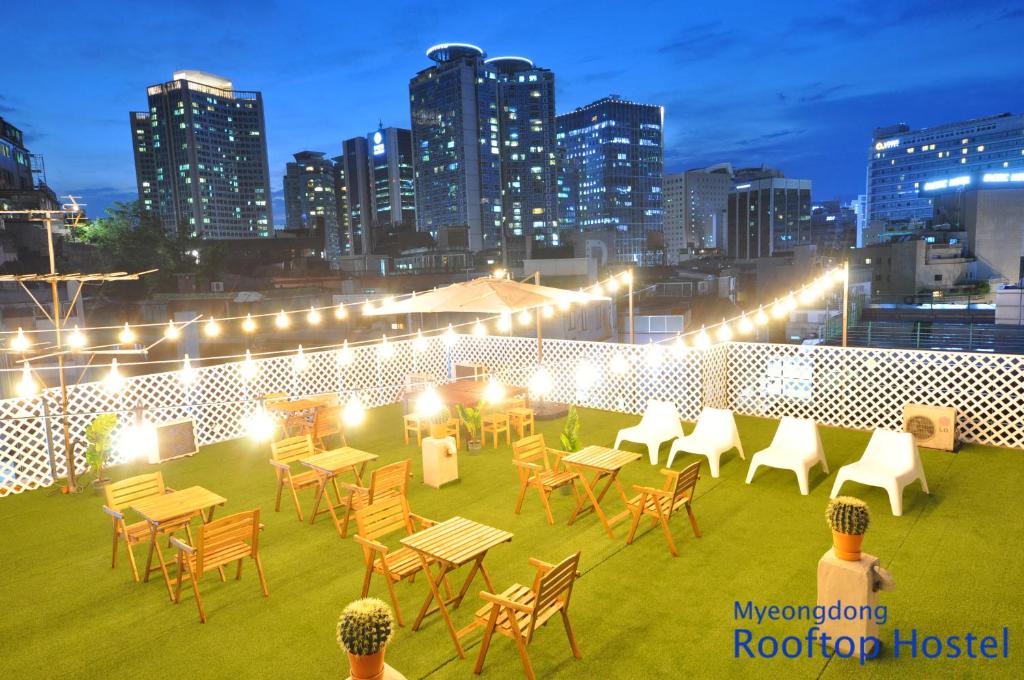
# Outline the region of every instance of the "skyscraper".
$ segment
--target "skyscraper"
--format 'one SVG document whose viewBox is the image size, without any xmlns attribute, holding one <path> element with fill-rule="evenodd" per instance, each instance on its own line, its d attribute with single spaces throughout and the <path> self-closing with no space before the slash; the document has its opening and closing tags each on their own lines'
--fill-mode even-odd
<svg viewBox="0 0 1024 680">
<path fill-rule="evenodd" d="M 963 187 L 983 183 L 986 173 L 1024 171 L 1024 114 L 1003 114 L 913 130 L 904 124 L 875 129 L 868 155 L 866 220 L 928 220 L 933 216 L 932 199 L 923 192 L 952 185 Z"/>
<path fill-rule="evenodd" d="M 786 179 L 779 171 L 765 168 L 737 170 L 735 186 L 728 196 L 727 228 L 725 238 L 728 257 L 735 259 L 751 259 L 771 256 L 777 253 L 791 251 L 797 246 L 811 243 L 811 180 Z"/>
<path fill-rule="evenodd" d="M 409 87 L 414 157 L 416 214 L 417 228 L 437 237 L 439 230 L 451 226 L 468 226 L 470 251 L 500 248 L 502 218 L 499 131 L 497 91 L 497 69 L 485 63 L 485 52 L 477 46 L 459 43 L 447 43 L 431 47 L 426 54 L 436 64 L 417 73 L 410 81 Z"/>
<path fill-rule="evenodd" d="M 287 164 L 283 183 L 288 229 L 319 228 L 323 233 L 325 258 L 332 268 L 337 268 L 342 254 L 334 182 L 333 162 L 325 157 L 324 152 L 302 151 L 294 155 L 295 161 Z"/>
<path fill-rule="evenodd" d="M 519 265 L 537 249 L 558 245 L 558 173 L 555 114 L 555 75 L 548 69 L 536 67 L 531 60 L 521 57 L 508 56 L 488 59 L 485 63 L 497 70 L 502 204 L 503 259 L 506 265 Z"/>
<path fill-rule="evenodd" d="M 370 171 L 367 137 L 355 137 L 342 142 L 342 151 L 341 160 L 345 199 L 347 208 L 342 221 L 342 227 L 348 246 L 345 255 L 366 255 L 372 253 L 372 228 L 373 208 L 370 189 Z"/>
<path fill-rule="evenodd" d="M 659 242 L 663 226 L 662 182 L 663 178 L 663 131 L 664 111 L 661 106 L 630 102 L 613 95 L 557 117 L 557 139 L 565 166 L 562 176 L 576 185 L 567 192 L 575 195 L 574 216 L 577 230 L 613 229 L 616 233 L 616 261 L 643 264 L 656 264 L 658 257 L 648 242 L 648 235 L 656 233 Z"/>
<path fill-rule="evenodd" d="M 416 231 L 416 214 L 411 130 L 391 127 L 381 128 L 368 134 L 372 212 L 372 252 L 379 254 L 385 250 L 399 248 L 402 234 Z"/>
<path fill-rule="evenodd" d="M 273 225 L 262 98 L 260 92 L 235 90 L 230 80 L 199 71 L 176 71 L 171 81 L 147 88 L 149 111 L 130 113 L 139 197 L 143 208 L 157 216 L 169 233 L 185 233 L 208 239 L 227 239 L 266 236 Z"/>
<path fill-rule="evenodd" d="M 708 167 L 665 176 L 664 183 L 664 224 L 666 256 L 670 264 L 678 262 L 678 254 L 692 248 L 699 249 L 716 247 L 725 228 L 729 192 L 733 184 L 731 164 L 724 163 Z"/>
</svg>

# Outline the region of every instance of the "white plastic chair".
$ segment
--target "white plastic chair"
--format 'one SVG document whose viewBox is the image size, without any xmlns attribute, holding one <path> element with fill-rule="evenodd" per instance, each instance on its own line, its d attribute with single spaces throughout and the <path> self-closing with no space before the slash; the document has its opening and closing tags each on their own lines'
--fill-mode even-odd
<svg viewBox="0 0 1024 680">
<path fill-rule="evenodd" d="M 846 481 L 854 481 L 862 484 L 884 488 L 888 493 L 893 514 L 897 516 L 902 516 L 902 489 L 917 479 L 921 482 L 922 491 L 930 494 L 916 443 L 911 433 L 879 429 L 874 431 L 863 455 L 857 462 L 843 466 L 839 470 L 831 494 L 831 498 L 837 497 L 841 488 Z"/>
<path fill-rule="evenodd" d="M 707 456 L 712 477 L 719 477 L 721 455 L 733 448 L 737 449 L 742 460 L 745 456 L 732 410 L 705 407 L 698 418 L 694 431 L 689 435 L 682 436 L 673 443 L 668 460 L 668 467 L 671 467 L 675 456 L 682 451 Z"/>
<path fill-rule="evenodd" d="M 783 417 L 769 447 L 754 454 L 751 461 L 745 483 L 750 484 L 758 467 L 763 466 L 792 471 L 796 475 L 801 494 L 809 495 L 809 472 L 814 465 L 820 463 L 823 471 L 827 475 L 829 470 L 816 424 L 813 420 L 788 417 Z"/>
<path fill-rule="evenodd" d="M 615 443 L 614 448 L 618 449 L 623 441 L 645 444 L 648 448 L 650 462 L 653 466 L 658 464 L 660 444 L 684 435 L 680 418 L 675 406 L 670 402 L 661 401 L 651 399 L 648 403 L 640 423 L 636 425 L 619 430 Z"/>
</svg>

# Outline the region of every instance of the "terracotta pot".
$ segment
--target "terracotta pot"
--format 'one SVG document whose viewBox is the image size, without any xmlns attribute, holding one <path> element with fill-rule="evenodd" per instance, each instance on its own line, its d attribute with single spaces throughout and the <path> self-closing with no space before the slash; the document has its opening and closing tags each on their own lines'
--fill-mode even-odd
<svg viewBox="0 0 1024 680">
<path fill-rule="evenodd" d="M 847 534 L 832 530 L 834 549 L 836 556 L 843 560 L 852 561 L 858 561 L 861 557 L 861 548 L 864 536 L 863 534 L 857 535 Z"/>
<path fill-rule="evenodd" d="M 437 439 L 444 439 L 447 435 L 447 428 L 446 424 L 442 423 L 430 423 L 430 437 Z"/>
<path fill-rule="evenodd" d="M 386 647 L 376 653 L 371 655 L 356 655 L 348 652 L 348 656 L 350 665 L 350 671 L 352 680 L 381 680 L 384 675 L 384 658 Z"/>
</svg>

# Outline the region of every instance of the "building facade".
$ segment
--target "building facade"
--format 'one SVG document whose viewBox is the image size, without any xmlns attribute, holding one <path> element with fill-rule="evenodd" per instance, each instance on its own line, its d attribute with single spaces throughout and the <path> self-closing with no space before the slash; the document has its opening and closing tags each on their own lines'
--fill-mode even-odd
<svg viewBox="0 0 1024 680">
<path fill-rule="evenodd" d="M 509 56 L 489 59 L 485 63 L 497 71 L 498 88 L 502 217 L 502 247 L 503 261 L 506 266 L 519 266 L 537 250 L 559 245 L 558 196 L 558 172 L 555 113 L 555 79 L 552 71 L 538 67 L 529 59 Z"/>
<path fill-rule="evenodd" d="M 659 241 L 663 227 L 663 131 L 664 109 L 660 106 L 630 102 L 613 95 L 559 116 L 557 120 L 557 140 L 565 166 L 561 176 L 574 185 L 569 193 L 574 196 L 573 212 L 576 230 L 612 230 L 616 233 L 615 261 L 641 265 L 658 263 L 663 251 L 655 251 L 649 247 L 649 236 L 655 232 Z"/>
<path fill-rule="evenodd" d="M 289 230 L 317 228 L 323 234 L 325 259 L 333 269 L 338 269 L 342 253 L 340 227 L 337 211 L 334 180 L 334 163 L 322 152 L 305 151 L 294 154 L 295 161 L 287 164 L 283 183 L 286 212 L 286 225 Z"/>
<path fill-rule="evenodd" d="M 837 255 L 850 248 L 856 247 L 858 231 L 858 216 L 855 204 L 842 204 L 837 200 L 831 200 L 812 206 L 811 217 L 811 243 L 816 245 L 819 253 L 830 255 Z"/>
<path fill-rule="evenodd" d="M 391 127 L 381 128 L 368 135 L 372 211 L 371 216 L 371 252 L 379 253 L 400 247 L 403 236 L 416 230 L 416 219 L 412 139 L 410 130 Z"/>
<path fill-rule="evenodd" d="M 446 227 L 465 226 L 469 228 L 470 250 L 497 249 L 501 246 L 502 217 L 497 70 L 486 63 L 484 51 L 476 46 L 459 43 L 445 43 L 426 50 L 434 65 L 419 72 L 410 80 L 409 89 L 414 155 L 416 213 L 417 228 L 436 237 Z"/>
<path fill-rule="evenodd" d="M 371 169 L 369 161 L 369 146 L 367 137 L 355 137 L 342 142 L 342 155 L 339 157 L 342 169 L 340 174 L 344 181 L 345 212 L 342 216 L 341 225 L 344 235 L 343 240 L 347 244 L 346 255 L 366 255 L 372 253 L 372 231 L 373 209 L 371 194 Z"/>
<path fill-rule="evenodd" d="M 33 189 L 34 183 L 31 165 L 31 155 L 25 146 L 22 130 L 0 117 L 0 192 L 7 191 L 27 191 Z"/>
<path fill-rule="evenodd" d="M 779 253 L 792 251 L 796 246 L 811 244 L 811 180 L 785 179 L 778 171 L 769 171 L 768 176 L 737 183 L 728 196 L 725 248 L 729 259 L 752 259 L 772 256 Z M 751 176 L 738 171 L 738 176 Z"/>
<path fill-rule="evenodd" d="M 175 71 L 173 80 L 147 88 L 149 111 L 130 113 L 138 190 L 142 208 L 158 217 L 167 232 L 189 234 L 206 239 L 231 239 L 267 236 L 273 225 L 262 95 L 258 92 L 235 90 L 230 80 L 198 71 Z"/>
<path fill-rule="evenodd" d="M 668 264 L 677 264 L 683 254 L 717 247 L 725 228 L 729 192 L 733 184 L 731 164 L 726 163 L 665 176 L 663 192 L 664 198 L 664 224 L 666 257 Z"/>
<path fill-rule="evenodd" d="M 980 179 L 987 173 L 1024 172 L 1024 115 L 1008 113 L 913 130 L 904 124 L 876 129 L 868 152 L 866 203 L 867 220 L 898 220 L 924 223 L 933 216 L 933 204 L 926 190 L 944 183 L 961 182 L 960 187 Z"/>
</svg>

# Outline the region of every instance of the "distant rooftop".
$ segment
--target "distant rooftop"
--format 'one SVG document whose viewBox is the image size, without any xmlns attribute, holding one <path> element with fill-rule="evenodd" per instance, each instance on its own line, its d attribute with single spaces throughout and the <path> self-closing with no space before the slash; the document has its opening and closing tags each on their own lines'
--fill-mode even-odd
<svg viewBox="0 0 1024 680">
<path fill-rule="evenodd" d="M 227 90 L 233 90 L 233 84 L 231 80 L 204 71 L 187 69 L 173 72 L 173 80 L 185 80 L 207 86 Z"/>
<path fill-rule="evenodd" d="M 487 55 L 481 47 L 467 43 L 463 43 L 454 42 L 450 43 L 444 43 L 432 46 L 426 52 L 426 56 L 432 60 L 439 63 L 448 62 L 461 57 L 484 57 Z"/>
</svg>

